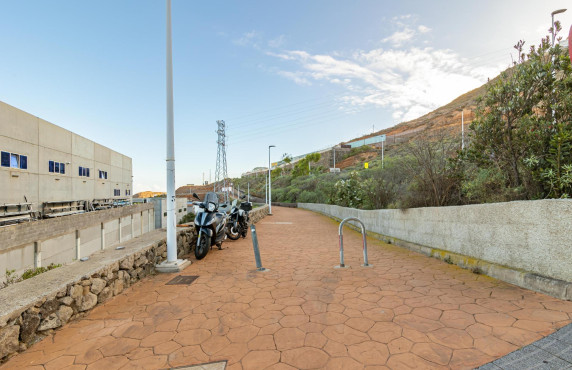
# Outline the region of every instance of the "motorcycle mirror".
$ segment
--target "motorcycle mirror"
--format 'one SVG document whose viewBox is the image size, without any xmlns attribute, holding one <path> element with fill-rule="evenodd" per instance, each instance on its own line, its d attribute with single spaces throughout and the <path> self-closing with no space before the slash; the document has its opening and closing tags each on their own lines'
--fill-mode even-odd
<svg viewBox="0 0 572 370">
<path fill-rule="evenodd" d="M 191 194 L 193 195 L 193 197 L 199 200 L 200 200 L 200 199 L 196 193 Z"/>
</svg>

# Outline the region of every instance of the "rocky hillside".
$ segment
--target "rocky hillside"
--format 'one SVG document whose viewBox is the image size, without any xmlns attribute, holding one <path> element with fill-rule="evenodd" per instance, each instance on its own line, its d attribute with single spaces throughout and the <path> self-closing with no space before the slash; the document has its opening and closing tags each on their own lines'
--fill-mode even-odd
<svg viewBox="0 0 572 370">
<path fill-rule="evenodd" d="M 461 123 L 462 113 L 464 110 L 465 131 L 474 117 L 474 111 L 476 107 L 477 98 L 486 92 L 486 84 L 460 96 L 451 102 L 423 116 L 413 120 L 401 123 L 395 126 L 385 129 L 347 141 L 346 143 L 352 142 L 383 134 L 387 135 L 386 144 L 390 145 L 409 140 L 423 132 L 443 129 L 447 129 L 451 134 L 456 133 L 461 136 Z"/>
</svg>

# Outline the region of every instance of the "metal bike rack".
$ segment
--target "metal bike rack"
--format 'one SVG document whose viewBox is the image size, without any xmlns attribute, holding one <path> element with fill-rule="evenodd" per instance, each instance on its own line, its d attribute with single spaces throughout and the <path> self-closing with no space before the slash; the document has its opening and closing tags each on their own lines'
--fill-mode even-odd
<svg viewBox="0 0 572 370">
<path fill-rule="evenodd" d="M 350 266 L 345 266 L 344 262 L 343 239 L 343 226 L 345 222 L 350 221 L 355 221 L 359 223 L 361 228 L 363 243 L 363 249 L 364 263 L 361 267 L 372 267 L 372 265 L 368 264 L 367 246 L 366 235 L 366 230 L 364 225 L 362 221 L 357 218 L 353 217 L 343 219 L 339 226 L 339 239 L 340 261 L 340 265 L 334 268 L 347 268 Z"/>
</svg>

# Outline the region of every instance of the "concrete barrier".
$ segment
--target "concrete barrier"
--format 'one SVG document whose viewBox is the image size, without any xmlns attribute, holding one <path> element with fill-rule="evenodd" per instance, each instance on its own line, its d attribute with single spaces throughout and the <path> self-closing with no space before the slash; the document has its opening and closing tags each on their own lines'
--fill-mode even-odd
<svg viewBox="0 0 572 370">
<path fill-rule="evenodd" d="M 349 217 L 357 217 L 361 219 L 370 233 L 385 241 L 399 245 L 470 268 L 477 268 L 486 274 L 514 284 L 546 293 L 564 299 L 572 299 L 572 200 L 551 200 L 522 201 L 449 207 L 433 207 L 397 210 L 362 210 L 322 204 L 299 203 L 298 207 L 315 211 L 340 220 Z"/>
<path fill-rule="evenodd" d="M 0 283 L 4 280 L 4 270 L 15 270 L 15 274 L 21 274 L 25 269 L 44 266 L 51 264 L 65 264 L 90 255 L 95 252 L 144 234 L 155 229 L 154 225 L 153 204 L 139 204 L 117 208 L 24 223 L 0 227 Z"/>
</svg>

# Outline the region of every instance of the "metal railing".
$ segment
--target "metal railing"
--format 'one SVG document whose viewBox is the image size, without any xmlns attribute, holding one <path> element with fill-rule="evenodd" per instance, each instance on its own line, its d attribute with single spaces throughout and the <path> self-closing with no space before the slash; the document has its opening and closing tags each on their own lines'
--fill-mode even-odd
<svg viewBox="0 0 572 370">
<path fill-rule="evenodd" d="M 363 243 L 363 250 L 364 262 L 363 267 L 372 267 L 368 262 L 367 247 L 366 234 L 366 230 L 364 225 L 362 221 L 357 218 L 353 217 L 348 217 L 341 221 L 339 228 L 339 241 L 340 261 L 340 265 L 334 268 L 346 268 L 350 266 L 345 266 L 344 262 L 343 239 L 343 226 L 345 222 L 350 221 L 355 221 L 359 223 L 361 228 Z"/>
</svg>

